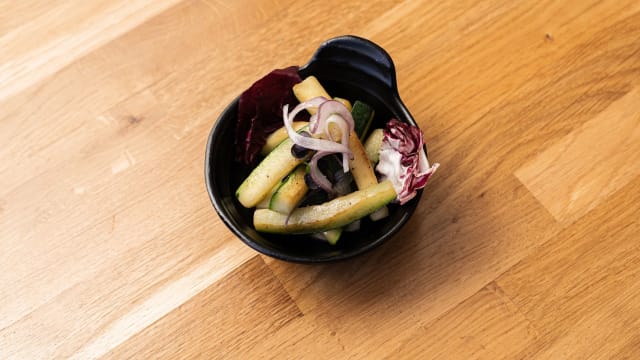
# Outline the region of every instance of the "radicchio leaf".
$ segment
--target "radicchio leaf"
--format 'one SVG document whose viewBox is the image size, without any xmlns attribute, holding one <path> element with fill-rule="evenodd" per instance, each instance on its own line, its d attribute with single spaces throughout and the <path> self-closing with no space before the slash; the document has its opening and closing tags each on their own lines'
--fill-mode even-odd
<svg viewBox="0 0 640 360">
<path fill-rule="evenodd" d="M 423 148 L 423 135 L 419 128 L 399 121 L 395 119 L 391 119 L 387 124 L 379 154 L 380 158 L 376 170 L 392 182 L 397 194 L 397 199 L 401 205 L 412 199 L 417 193 L 417 191 L 425 186 L 429 178 L 436 170 L 440 166 L 437 163 L 432 166 L 430 166 Z"/>
<path fill-rule="evenodd" d="M 256 82 L 248 89 L 241 94 L 239 99 L 235 137 L 235 159 L 248 165 L 252 163 L 266 142 L 268 135 L 282 126 L 282 107 L 286 104 L 297 104 L 298 102 L 292 91 L 293 86 L 301 81 L 297 65 L 287 68 L 274 70 Z"/>
</svg>

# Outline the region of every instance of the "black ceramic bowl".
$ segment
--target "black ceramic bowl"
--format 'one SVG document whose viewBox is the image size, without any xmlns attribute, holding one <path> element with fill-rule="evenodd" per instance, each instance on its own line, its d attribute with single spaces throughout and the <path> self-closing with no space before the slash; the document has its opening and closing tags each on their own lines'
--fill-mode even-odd
<svg viewBox="0 0 640 360">
<path fill-rule="evenodd" d="M 347 259 L 375 248 L 394 235 L 408 220 L 414 211 L 423 191 L 403 206 L 389 204 L 390 217 L 374 222 L 366 218 L 358 232 L 344 232 L 338 243 L 334 246 L 304 235 L 279 235 L 258 233 L 252 226 L 253 210 L 244 208 L 235 198 L 235 190 L 250 171 L 248 167 L 233 161 L 234 150 L 233 143 L 238 97 L 220 115 L 210 134 L 206 150 L 205 175 L 208 192 L 214 207 L 221 218 L 231 231 L 250 247 L 264 254 L 287 261 L 305 263 L 315 263 Z M 302 78 L 311 75 L 315 75 L 332 96 L 347 98 L 352 101 L 357 99 L 372 105 L 376 112 L 371 128 L 382 127 L 389 119 L 394 118 L 413 125 L 417 125 L 399 97 L 394 64 L 386 51 L 371 41 L 353 36 L 343 36 L 331 39 L 320 45 L 309 62 L 298 70 Z"/>
</svg>

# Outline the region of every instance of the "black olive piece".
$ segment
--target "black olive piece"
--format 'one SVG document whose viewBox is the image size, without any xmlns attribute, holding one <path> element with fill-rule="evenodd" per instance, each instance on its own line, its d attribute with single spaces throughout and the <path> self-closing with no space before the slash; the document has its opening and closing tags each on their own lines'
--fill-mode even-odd
<svg viewBox="0 0 640 360">
<path fill-rule="evenodd" d="M 319 189 L 319 185 L 315 183 L 315 182 L 311 176 L 311 174 L 307 173 L 306 175 L 305 173 L 304 179 L 307 186 L 310 190 L 315 190 Z"/>
<path fill-rule="evenodd" d="M 294 144 L 291 148 L 291 153 L 293 157 L 300 159 L 302 159 L 308 156 L 311 152 L 311 150 L 296 144 Z"/>
<path fill-rule="evenodd" d="M 334 182 L 334 188 L 339 195 L 346 195 L 352 191 L 352 186 L 353 178 L 351 172 L 344 173 L 344 170 L 339 170 L 334 173 L 335 184 Z"/>
<path fill-rule="evenodd" d="M 291 154 L 296 158 L 301 159 L 307 157 L 311 152 L 311 150 L 299 145 L 295 144 L 294 144 L 291 149 Z M 311 137 L 310 133 L 306 131 L 303 131 L 299 133 L 299 134 L 305 137 Z"/>
<path fill-rule="evenodd" d="M 301 202 L 299 206 L 301 207 L 320 204 L 325 202 L 329 200 L 329 197 L 327 193 L 321 189 L 314 189 L 316 190 L 311 190 L 307 192 L 307 193 Z"/>
</svg>

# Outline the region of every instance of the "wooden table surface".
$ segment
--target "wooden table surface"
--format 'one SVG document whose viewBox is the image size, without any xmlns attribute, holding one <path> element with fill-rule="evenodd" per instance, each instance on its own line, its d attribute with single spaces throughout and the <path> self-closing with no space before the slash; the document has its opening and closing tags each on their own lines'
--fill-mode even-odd
<svg viewBox="0 0 640 360">
<path fill-rule="evenodd" d="M 604 359 L 640 359 L 640 2 L 588 0 L 556 1 L 375 1 L 178 0 L 42 1 L 0 1 L 0 296 L 0 359 L 96 358 L 235 358 Z M 316 266 L 289 264 L 256 254 L 231 234 L 213 210 L 204 186 L 203 159 L 207 136 L 219 113 L 238 94 L 271 69 L 305 63 L 322 41 L 344 33 L 367 37 L 384 47 L 395 60 L 401 96 L 425 132 L 431 159 L 441 163 L 411 220 L 398 236 L 372 252 L 347 262 Z"/>
</svg>

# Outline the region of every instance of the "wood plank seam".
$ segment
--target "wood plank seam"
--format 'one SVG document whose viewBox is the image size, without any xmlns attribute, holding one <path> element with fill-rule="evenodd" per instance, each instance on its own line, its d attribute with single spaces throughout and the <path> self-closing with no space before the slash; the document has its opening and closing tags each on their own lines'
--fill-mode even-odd
<svg viewBox="0 0 640 360">
<path fill-rule="evenodd" d="M 101 356 L 143 331 L 167 316 L 174 310 L 202 292 L 214 283 L 223 279 L 234 273 L 234 271 L 255 257 L 255 255 L 244 259 L 233 267 L 224 269 L 222 273 L 218 274 L 214 273 L 213 281 L 208 281 L 204 286 L 199 287 L 197 292 L 189 296 L 183 296 L 176 302 L 174 294 L 174 304 L 171 304 L 171 308 L 163 309 L 159 317 L 154 314 L 141 323 L 140 315 L 145 313 L 144 308 L 150 306 L 155 299 L 161 297 L 162 293 L 156 293 L 141 303 L 128 313 L 132 319 L 128 319 L 127 315 L 120 317 L 115 323 L 111 323 L 106 326 L 107 331 L 84 346 L 72 358 L 80 360 L 88 357 Z M 176 282 L 183 282 L 190 277 L 187 276 L 178 280 L 168 286 L 175 285 Z M 191 272 L 195 273 L 199 270 L 199 266 Z M 217 252 L 213 257 L 215 258 L 221 256 Z"/>
<path fill-rule="evenodd" d="M 601 202 L 631 181 L 640 174 L 640 114 L 640 89 L 633 89 L 620 99 L 614 102 L 601 113 L 553 144 L 516 170 L 515 175 L 558 221 L 566 226 L 572 223 L 593 209 Z"/>
<path fill-rule="evenodd" d="M 534 338 L 540 338 L 541 334 L 537 327 L 534 323 L 502 288 L 498 283 L 496 279 L 487 284 L 486 288 L 494 294 L 504 302 L 516 310 L 518 315 L 524 319 L 528 323 L 527 329 L 533 330 Z M 496 277 L 497 280 L 501 275 Z M 507 270 L 505 273 L 509 271 Z"/>
<path fill-rule="evenodd" d="M 292 303 L 294 304 L 300 314 L 301 317 L 306 315 L 302 309 L 297 302 L 291 295 L 291 294 L 275 271 L 273 269 L 268 262 L 264 261 L 266 256 L 267 255 L 259 254 L 259 256 L 261 260 L 264 264 L 266 268 L 268 268 L 274 278 L 276 279 L 280 286 L 287 295 Z M 273 260 L 276 261 L 281 261 L 279 260 Z"/>
<path fill-rule="evenodd" d="M 6 99 L 51 76 L 70 65 L 69 59 L 73 59 L 84 56 L 98 48 L 139 26 L 160 13 L 176 5 L 180 0 L 164 0 L 164 3 L 158 2 L 153 10 L 140 20 L 128 13 L 121 14 L 120 24 L 125 26 L 115 27 L 103 24 L 102 35 L 107 28 L 116 29 L 115 33 L 101 41 L 95 42 L 88 41 L 93 37 L 86 34 L 73 34 L 64 38 L 57 38 L 48 43 L 25 55 L 17 61 L 0 64 L 0 69 L 4 75 L 0 80 L 4 85 L 0 94 L 0 100 Z M 63 56 L 54 56 L 61 45 L 65 45 L 74 56 L 68 53 Z M 141 10 L 149 6 L 139 4 L 137 10 Z M 38 72 L 34 71 L 34 67 L 43 69 Z M 44 63 L 42 58 L 48 59 Z"/>
</svg>

